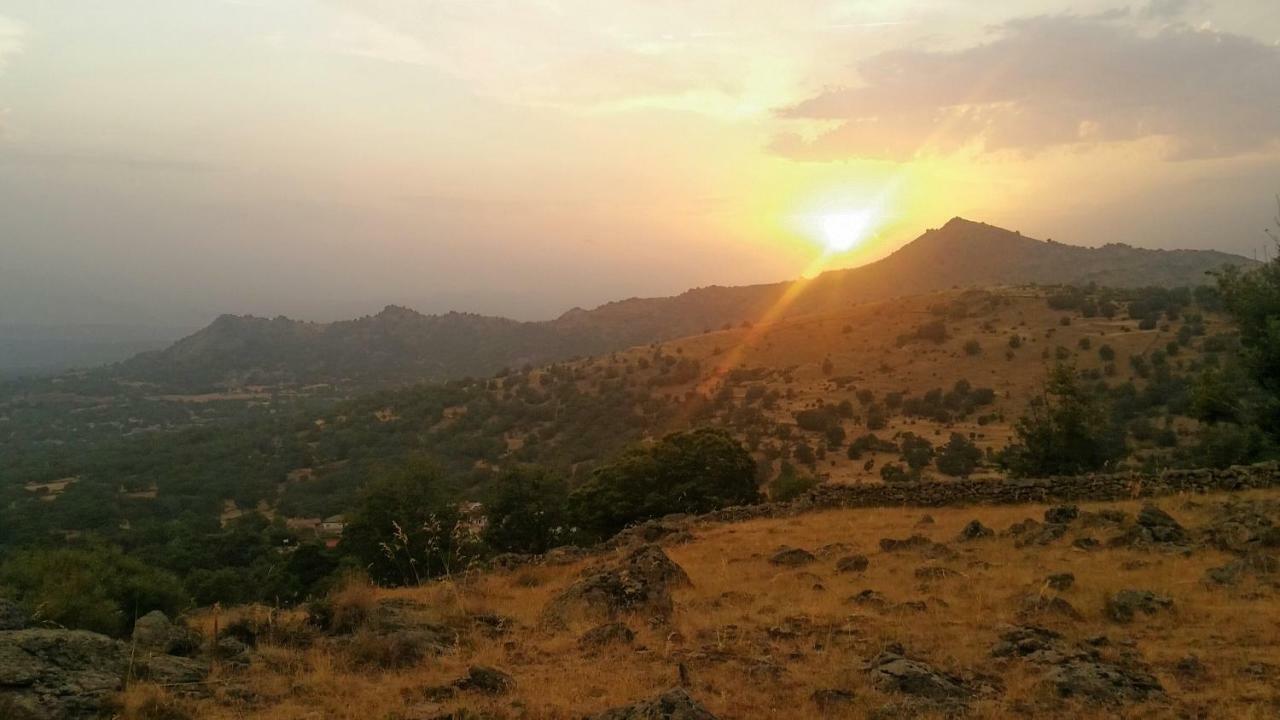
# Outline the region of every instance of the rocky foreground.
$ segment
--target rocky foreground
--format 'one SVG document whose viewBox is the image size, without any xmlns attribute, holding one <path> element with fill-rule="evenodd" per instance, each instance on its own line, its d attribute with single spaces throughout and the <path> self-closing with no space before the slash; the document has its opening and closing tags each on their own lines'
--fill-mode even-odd
<svg viewBox="0 0 1280 720">
<path fill-rule="evenodd" d="M 288 614 L 254 607 L 218 615 L 200 614 L 176 625 L 157 613 L 140 619 L 130 643 L 83 632 L 31 627 L 13 607 L 0 607 L 0 718 L 89 718 L 117 712 L 128 718 L 493 718 L 1009 717 L 1280 717 L 1280 490 L 1255 490 L 1128 502 L 931 509 L 846 509 L 729 523 L 674 517 L 635 529 L 609 549 L 563 548 L 538 558 L 501 557 L 493 568 L 420 588 L 386 592 L 350 583 L 327 600 Z"/>
</svg>

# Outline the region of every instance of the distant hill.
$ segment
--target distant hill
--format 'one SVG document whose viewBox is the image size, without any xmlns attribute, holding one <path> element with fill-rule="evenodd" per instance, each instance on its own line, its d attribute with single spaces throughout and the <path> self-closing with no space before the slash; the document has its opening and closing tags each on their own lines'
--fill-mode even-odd
<svg viewBox="0 0 1280 720">
<path fill-rule="evenodd" d="M 776 317 L 831 311 L 859 303 L 959 287 L 1038 284 L 1124 287 L 1197 285 L 1207 281 L 1206 272 L 1228 265 L 1250 266 L 1256 263 L 1246 258 L 1216 251 L 1139 249 L 1121 243 L 1089 248 L 1033 239 L 994 226 L 955 218 L 939 229 L 929 231 L 882 260 L 855 268 L 827 272 L 809 281 L 783 306 L 792 282 L 735 287 L 714 286 L 690 290 L 673 297 L 621 300 L 590 310 L 576 308 L 551 321 L 527 322 L 462 313 L 426 315 L 392 305 L 374 316 L 325 324 L 227 315 L 165 350 L 141 354 L 112 368 L 121 377 L 181 388 L 280 383 L 329 383 L 386 386 L 419 381 L 490 375 L 500 369 L 600 353 L 760 320 L 774 311 Z"/>
</svg>

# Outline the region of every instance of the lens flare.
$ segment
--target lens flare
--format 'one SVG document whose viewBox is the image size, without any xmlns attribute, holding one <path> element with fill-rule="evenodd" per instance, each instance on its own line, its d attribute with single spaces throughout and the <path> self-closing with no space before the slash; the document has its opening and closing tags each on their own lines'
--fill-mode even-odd
<svg viewBox="0 0 1280 720">
<path fill-rule="evenodd" d="M 826 213 L 822 218 L 821 226 L 823 242 L 829 252 L 841 253 L 850 251 L 866 240 L 870 233 L 875 219 L 873 212 L 867 209 L 855 209 Z"/>
</svg>

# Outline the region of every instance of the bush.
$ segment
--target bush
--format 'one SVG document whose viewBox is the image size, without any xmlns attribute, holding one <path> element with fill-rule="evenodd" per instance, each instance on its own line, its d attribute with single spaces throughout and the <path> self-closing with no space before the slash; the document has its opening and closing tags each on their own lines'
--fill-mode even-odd
<svg viewBox="0 0 1280 720">
<path fill-rule="evenodd" d="M 973 356 L 980 355 L 982 351 L 981 345 L 977 339 L 970 339 L 964 343 L 963 348 L 966 355 Z"/>
<path fill-rule="evenodd" d="M 552 548 L 570 542 L 571 531 L 566 509 L 569 492 L 565 481 L 542 467 L 522 466 L 505 472 L 495 481 L 494 488 L 486 505 L 487 521 L 483 536 L 487 545 L 495 551 L 534 554 L 540 554 Z"/>
<path fill-rule="evenodd" d="M 125 555 L 117 548 L 101 547 L 89 549 L 47 549 L 26 551 L 13 554 L 0 567 L 0 585 L 8 590 L 29 612 L 33 618 L 71 628 L 84 629 L 115 636 L 127 634 L 136 618 L 157 609 L 173 617 L 191 604 L 179 579 L 172 574 Z"/>
<path fill-rule="evenodd" d="M 1044 397 L 1033 400 L 1026 414 L 1014 426 L 1016 441 L 1002 452 L 1001 461 L 1012 474 L 1019 476 L 1041 476 L 1082 473 L 1106 468 L 1125 454 L 1124 434 L 1114 426 L 1106 409 L 1079 381 L 1074 367 L 1068 364 L 1059 364 L 1053 368 L 1046 382 Z"/>
<path fill-rule="evenodd" d="M 982 460 L 983 453 L 976 445 L 962 434 L 953 432 L 947 444 L 943 445 L 938 451 L 935 458 L 935 463 L 938 470 L 946 475 L 954 477 L 968 477 Z"/>
<path fill-rule="evenodd" d="M 887 463 L 880 468 L 880 474 L 883 481 L 887 483 L 906 482 L 912 479 L 911 475 L 899 464 L 895 463 Z"/>
<path fill-rule="evenodd" d="M 778 475 L 771 482 L 769 486 L 769 495 L 771 500 L 783 502 L 791 500 L 802 495 L 819 484 L 819 480 L 811 475 L 798 472 L 794 466 L 784 461 L 781 465 Z"/>
<path fill-rule="evenodd" d="M 753 503 L 759 500 L 755 463 L 748 451 L 728 434 L 718 429 L 702 428 L 693 431 L 670 434 L 650 447 L 634 447 L 614 461 L 597 469 L 583 485 L 571 493 L 569 500 L 571 514 L 582 528 L 600 538 L 607 537 L 633 523 L 672 513 L 702 513 L 728 506 Z"/>
</svg>

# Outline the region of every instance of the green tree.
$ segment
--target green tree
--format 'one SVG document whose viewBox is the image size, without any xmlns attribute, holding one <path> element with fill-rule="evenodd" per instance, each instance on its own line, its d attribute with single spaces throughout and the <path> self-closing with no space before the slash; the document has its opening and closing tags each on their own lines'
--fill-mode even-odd
<svg viewBox="0 0 1280 720">
<path fill-rule="evenodd" d="M 172 616 L 185 609 L 190 603 L 179 579 L 174 575 L 125 555 L 115 547 L 36 549 L 15 553 L 0 565 L 0 588 L 13 595 L 37 620 L 118 636 L 128 632 L 135 619 L 153 610 L 160 610 Z"/>
<path fill-rule="evenodd" d="M 478 548 L 469 526 L 458 511 L 457 505 L 446 500 L 449 496 L 442 473 L 435 465 L 420 458 L 414 458 L 400 466 L 379 471 L 362 487 L 344 530 L 341 549 L 356 558 L 376 582 L 387 585 L 413 585 L 432 577 L 461 569 L 475 554 Z"/>
<path fill-rule="evenodd" d="M 671 434 L 650 446 L 633 447 L 612 462 L 596 469 L 585 483 L 570 494 L 569 507 L 578 525 L 597 537 L 607 537 L 633 523 L 673 513 L 701 513 L 728 506 L 752 503 L 759 501 L 755 462 L 743 446 L 722 430 L 701 428 L 691 431 Z"/>
<path fill-rule="evenodd" d="M 1123 430 L 1114 426 L 1106 409 L 1080 382 L 1073 364 L 1059 363 L 1051 370 L 1042 396 L 1033 399 L 1026 413 L 1015 425 L 1015 441 L 1001 453 L 1001 462 L 1013 474 L 1019 476 L 1044 476 L 1058 474 L 1074 474 L 1107 468 L 1125 454 Z"/>
<path fill-rule="evenodd" d="M 484 539 L 491 548 L 498 551 L 538 554 L 569 541 L 572 535 L 567 515 L 568 487 L 562 478 L 541 467 L 535 466 L 522 466 L 507 471 L 498 477 L 486 506 L 487 516 Z"/>
<path fill-rule="evenodd" d="M 954 477 L 966 477 L 971 474 L 983 457 L 983 453 L 975 444 L 962 434 L 953 432 L 948 442 L 939 449 L 935 458 L 935 464 L 938 470 L 946 475 Z"/>
</svg>

